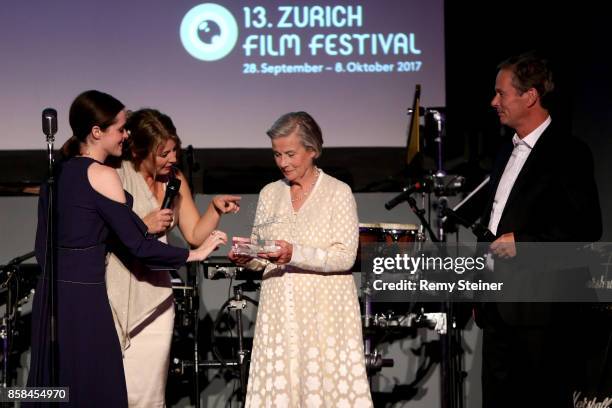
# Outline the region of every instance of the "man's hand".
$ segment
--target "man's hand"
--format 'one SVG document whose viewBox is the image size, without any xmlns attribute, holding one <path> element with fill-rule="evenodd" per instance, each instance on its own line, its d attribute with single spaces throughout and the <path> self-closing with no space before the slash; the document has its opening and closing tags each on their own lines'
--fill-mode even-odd
<svg viewBox="0 0 612 408">
<path fill-rule="evenodd" d="M 512 258 L 516 256 L 516 248 L 515 241 L 513 233 L 506 233 L 501 236 L 492 243 L 489 248 L 492 254 L 498 257 L 503 259 L 507 259 Z"/>
</svg>

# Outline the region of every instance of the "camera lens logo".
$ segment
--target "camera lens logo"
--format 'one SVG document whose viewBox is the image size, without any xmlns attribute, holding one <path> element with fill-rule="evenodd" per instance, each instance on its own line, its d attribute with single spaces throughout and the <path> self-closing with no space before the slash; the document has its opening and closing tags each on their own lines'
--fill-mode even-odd
<svg viewBox="0 0 612 408">
<path fill-rule="evenodd" d="M 195 58 L 204 61 L 215 61 L 223 58 L 231 52 L 237 42 L 238 36 L 238 27 L 235 19 L 231 13 L 225 8 L 219 5 L 211 3 L 207 3 L 196 6 L 188 11 L 181 22 L 180 31 L 180 38 L 183 45 L 187 52 Z"/>
</svg>

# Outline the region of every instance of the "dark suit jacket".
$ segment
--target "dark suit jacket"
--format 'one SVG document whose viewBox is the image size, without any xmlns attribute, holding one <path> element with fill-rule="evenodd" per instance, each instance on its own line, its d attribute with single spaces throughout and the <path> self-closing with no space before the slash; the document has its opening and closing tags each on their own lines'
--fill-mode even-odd
<svg viewBox="0 0 612 408">
<path fill-rule="evenodd" d="M 594 178 L 592 153 L 586 144 L 568 133 L 556 128 L 553 121 L 543 133 L 529 155 L 514 184 L 503 212 L 496 232 L 497 237 L 513 231 L 516 242 L 592 242 L 600 239 L 602 231 L 601 213 L 597 189 Z M 501 319 L 506 325 L 534 325 L 549 324 L 553 309 L 550 305 L 534 304 L 497 303 L 486 305 L 477 310 L 477 323 L 482 327 L 496 323 L 496 319 Z M 488 225 L 495 195 L 498 185 L 514 146 L 510 140 L 502 149 L 497 159 L 491 175 L 489 198 L 482 220 L 483 225 Z"/>
</svg>

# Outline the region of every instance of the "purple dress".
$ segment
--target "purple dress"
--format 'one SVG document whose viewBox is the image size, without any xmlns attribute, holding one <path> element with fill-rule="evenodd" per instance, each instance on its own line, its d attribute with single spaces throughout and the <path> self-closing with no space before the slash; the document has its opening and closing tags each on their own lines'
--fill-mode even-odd
<svg viewBox="0 0 612 408">
<path fill-rule="evenodd" d="M 61 164 L 56 179 L 56 235 L 55 267 L 57 282 L 57 336 L 58 386 L 69 387 L 70 403 L 61 406 L 88 407 L 127 407 L 127 396 L 120 345 L 114 325 L 105 285 L 105 260 L 110 242 L 120 242 L 132 256 L 139 258 L 151 268 L 175 269 L 184 264 L 189 250 L 169 246 L 146 234 L 147 228 L 138 216 L 131 211 L 132 198 L 126 191 L 127 203 L 123 204 L 107 198 L 93 189 L 87 177 L 87 169 L 95 160 L 85 157 L 75 157 Z M 44 271 L 37 286 L 32 315 L 32 350 L 28 386 L 49 386 L 50 372 L 49 352 L 50 348 L 47 292 L 48 280 Z M 35 249 L 39 265 L 45 265 L 48 189 L 42 188 L 40 194 L 37 236 Z"/>
</svg>

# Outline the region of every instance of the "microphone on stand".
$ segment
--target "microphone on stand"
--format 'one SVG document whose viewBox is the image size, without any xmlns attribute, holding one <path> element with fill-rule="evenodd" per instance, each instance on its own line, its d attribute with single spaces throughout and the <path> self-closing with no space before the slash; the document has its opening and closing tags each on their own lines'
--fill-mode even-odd
<svg viewBox="0 0 612 408">
<path fill-rule="evenodd" d="M 167 183 L 166 190 L 164 198 L 162 202 L 161 209 L 166 209 L 170 208 L 173 201 L 179 191 L 181 183 L 181 180 L 175 177 L 171 177 Z"/>
<path fill-rule="evenodd" d="M 426 187 L 425 183 L 416 182 L 412 185 L 404 188 L 403 192 L 398 195 L 392 199 L 385 203 L 385 207 L 388 211 L 392 209 L 399 204 L 407 200 L 412 193 L 417 192 L 422 190 Z"/>
<path fill-rule="evenodd" d="M 452 219 L 463 226 L 472 230 L 472 231 L 479 241 L 484 242 L 493 242 L 496 238 L 494 234 L 487 228 L 480 223 L 476 223 L 472 224 L 468 221 L 462 217 L 458 215 L 455 211 L 449 208 L 445 208 L 443 211 L 444 215 Z"/>
<path fill-rule="evenodd" d="M 200 168 L 199 163 L 195 162 L 194 157 L 194 150 L 192 145 L 188 145 L 186 149 L 187 173 L 188 179 L 187 177 L 189 187 L 192 195 L 195 194 L 193 182 L 193 173 L 199 171 Z"/>
<path fill-rule="evenodd" d="M 46 137 L 48 163 L 47 194 L 48 198 L 47 211 L 46 253 L 45 255 L 44 272 L 47 276 L 50 283 L 46 291 L 45 290 L 47 314 L 50 323 L 46 331 L 49 337 L 49 344 L 48 361 L 50 370 L 44 374 L 38 366 L 38 372 L 34 373 L 32 378 L 42 378 L 39 376 L 49 375 L 50 385 L 57 385 L 58 373 L 58 350 L 56 320 L 57 318 L 57 288 L 54 250 L 57 244 L 55 230 L 57 221 L 55 214 L 55 199 L 56 185 L 53 152 L 54 136 L 57 132 L 58 128 L 57 121 L 57 111 L 52 108 L 45 108 L 42 112 L 42 130 Z"/>
<path fill-rule="evenodd" d="M 199 171 L 200 167 L 199 163 L 196 162 L 194 158 L 194 150 L 192 145 L 188 145 L 186 149 L 187 164 L 189 168 L 191 168 L 193 172 L 195 172 Z"/>
<path fill-rule="evenodd" d="M 42 111 L 42 129 L 43 133 L 47 136 L 47 139 L 52 139 L 57 132 L 58 128 L 57 121 L 57 111 L 52 108 L 47 108 Z"/>
</svg>

